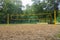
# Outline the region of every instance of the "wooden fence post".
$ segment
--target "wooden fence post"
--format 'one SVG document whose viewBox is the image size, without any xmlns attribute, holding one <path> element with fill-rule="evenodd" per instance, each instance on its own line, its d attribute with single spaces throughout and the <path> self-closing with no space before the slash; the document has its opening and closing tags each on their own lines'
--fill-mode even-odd
<svg viewBox="0 0 60 40">
<path fill-rule="evenodd" d="M 54 10 L 54 24 L 56 24 L 56 10 Z"/>
<path fill-rule="evenodd" d="M 9 24 L 9 14 L 7 14 L 7 24 Z"/>
</svg>

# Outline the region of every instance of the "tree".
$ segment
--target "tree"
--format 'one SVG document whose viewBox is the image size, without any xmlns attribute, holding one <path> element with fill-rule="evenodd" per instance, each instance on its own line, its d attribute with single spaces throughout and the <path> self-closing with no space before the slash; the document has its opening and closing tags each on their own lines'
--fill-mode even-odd
<svg viewBox="0 0 60 40">
<path fill-rule="evenodd" d="M 24 22 L 32 23 L 36 23 L 38 21 L 36 20 L 32 20 L 37 18 L 37 16 L 33 15 L 34 13 L 32 7 L 28 4 L 27 3 L 26 8 L 24 11 L 24 15 L 25 14 L 23 18 L 26 19 Z"/>
<path fill-rule="evenodd" d="M 12 14 L 22 14 L 23 13 L 22 8 L 22 4 L 21 0 L 17 1 L 19 0 L 5 0 L 1 1 L 3 2 L 2 8 L 3 7 L 1 12 L 3 12 L 1 13 L 5 15 L 5 19 L 2 18 L 3 21 L 4 19 L 7 23 L 7 14 L 11 14 L 9 16 Z"/>
<path fill-rule="evenodd" d="M 39 14 L 43 12 L 46 13 L 51 13 L 52 17 L 51 21 L 54 21 L 54 8 L 57 12 L 58 10 L 58 4 L 59 0 L 43 0 L 42 2 L 39 0 L 31 0 L 35 3 L 32 4 L 34 5 L 33 8 L 35 13 L 39 13 Z M 42 16 L 44 16 L 43 14 Z M 58 13 L 57 14 L 58 16 Z M 46 16 L 47 16 L 47 15 L 46 14 Z M 39 16 L 38 15 L 38 17 L 39 17 Z"/>
</svg>

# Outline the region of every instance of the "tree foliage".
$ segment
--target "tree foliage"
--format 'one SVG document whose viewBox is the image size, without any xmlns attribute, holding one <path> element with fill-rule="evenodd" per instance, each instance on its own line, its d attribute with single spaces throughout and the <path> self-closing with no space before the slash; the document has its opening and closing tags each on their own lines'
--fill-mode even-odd
<svg viewBox="0 0 60 40">
<path fill-rule="evenodd" d="M 0 19 L 0 23 L 6 23 L 7 19 L 7 15 L 8 13 L 10 18 L 10 15 L 14 14 L 14 15 L 18 16 L 16 14 L 21 15 L 18 17 L 20 19 L 26 19 L 24 20 L 12 20 L 10 19 L 9 23 L 11 21 L 13 23 L 25 23 L 28 22 L 26 23 L 34 22 L 32 23 L 41 21 L 40 18 L 49 18 L 48 15 L 43 15 L 43 14 L 47 13 L 51 13 L 52 17 L 53 20 L 54 18 L 54 14 L 53 13 L 55 8 L 57 8 L 58 5 L 54 3 L 57 2 L 54 0 L 41 0 L 43 1 L 39 0 L 32 0 L 33 4 L 32 2 L 32 5 L 27 4 L 26 7 L 25 11 L 24 9 L 23 11 L 22 9 L 24 5 L 22 5 L 22 1 L 20 0 L 0 0 L 0 3 L 4 3 L 0 5 L 3 7 L 1 8 L 0 9 L 0 14 L 6 15 L 5 16 L 5 17 L 4 19 L 1 15 L 0 17 L 1 21 Z M 59 1 L 60 0 L 57 1 L 58 3 Z M 15 18 L 15 17 L 16 16 L 12 17 Z M 22 15 L 19 14 L 24 14 Z M 38 15 L 41 14 L 42 14 L 42 15 Z M 30 20 L 33 19 L 34 19 L 34 20 Z M 35 19 L 40 19 L 38 20 Z M 57 7 L 55 7 L 55 6 L 56 6 Z M 58 9 L 57 10 L 58 12 Z"/>
</svg>

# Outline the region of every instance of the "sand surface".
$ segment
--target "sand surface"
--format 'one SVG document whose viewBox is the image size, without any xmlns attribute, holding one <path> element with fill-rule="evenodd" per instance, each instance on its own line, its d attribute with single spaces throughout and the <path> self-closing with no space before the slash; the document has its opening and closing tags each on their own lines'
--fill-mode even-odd
<svg viewBox="0 0 60 40">
<path fill-rule="evenodd" d="M 56 40 L 58 39 L 54 36 L 60 31 L 60 25 L 53 25 L 43 24 L 45 25 L 41 24 L 12 24 L 8 25 L 0 25 L 0 40 Z"/>
</svg>

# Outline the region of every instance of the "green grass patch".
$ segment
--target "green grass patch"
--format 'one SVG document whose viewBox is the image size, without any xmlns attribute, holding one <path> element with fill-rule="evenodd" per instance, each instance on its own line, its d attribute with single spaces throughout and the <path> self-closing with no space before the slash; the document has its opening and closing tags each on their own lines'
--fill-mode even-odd
<svg viewBox="0 0 60 40">
<path fill-rule="evenodd" d="M 55 36 L 58 38 L 60 38 L 60 33 Z"/>
</svg>

